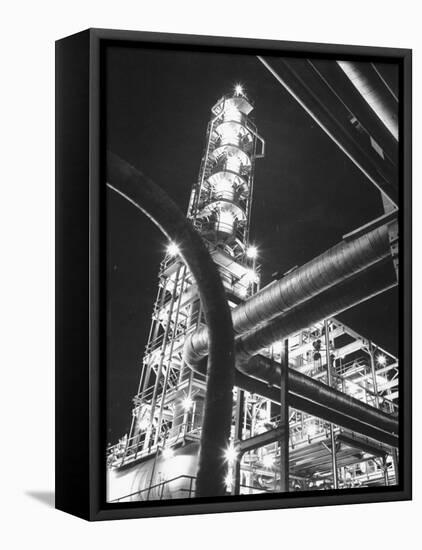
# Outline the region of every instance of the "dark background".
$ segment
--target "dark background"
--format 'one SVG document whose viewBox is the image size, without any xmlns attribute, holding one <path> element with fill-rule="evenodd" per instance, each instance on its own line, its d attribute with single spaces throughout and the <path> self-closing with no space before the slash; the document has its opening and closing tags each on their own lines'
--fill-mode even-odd
<svg viewBox="0 0 422 550">
<path fill-rule="evenodd" d="M 196 181 L 205 143 L 205 136 L 211 108 L 222 95 L 231 91 L 235 83 L 242 83 L 255 105 L 253 116 L 259 132 L 266 141 L 266 157 L 257 161 L 251 222 L 251 239 L 259 248 L 259 261 L 263 267 L 263 286 L 274 271 L 284 272 L 296 265 L 301 265 L 340 241 L 343 235 L 383 213 L 380 195 L 375 188 L 275 80 L 254 56 L 113 47 L 108 49 L 106 64 L 107 147 L 152 178 L 186 211 L 192 184 Z M 144 347 L 148 336 L 152 307 L 156 296 L 158 267 L 165 251 L 166 241 L 159 231 L 133 206 L 109 189 L 107 195 L 108 268 L 107 323 L 108 352 L 107 359 L 107 440 L 113 444 L 130 429 L 132 398 L 137 391 Z M 394 354 L 398 352 L 398 300 L 395 288 L 339 316 L 341 320 Z M 386 67 L 394 79 L 396 66 Z"/>
</svg>

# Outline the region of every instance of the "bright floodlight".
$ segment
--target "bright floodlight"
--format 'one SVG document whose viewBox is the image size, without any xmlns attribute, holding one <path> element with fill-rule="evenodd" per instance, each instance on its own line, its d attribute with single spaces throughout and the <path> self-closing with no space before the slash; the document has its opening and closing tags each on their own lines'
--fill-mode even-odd
<svg viewBox="0 0 422 550">
<path fill-rule="evenodd" d="M 262 462 L 265 468 L 272 468 L 274 464 L 274 460 L 273 456 L 267 454 L 263 456 Z"/>
<path fill-rule="evenodd" d="M 225 482 L 226 488 L 227 490 L 231 490 L 232 485 L 233 481 L 232 475 L 230 474 L 228 474 L 225 478 Z"/>
<path fill-rule="evenodd" d="M 242 286 L 243 287 L 239 287 L 237 291 L 238 295 L 242 298 L 246 298 L 248 294 L 248 289 L 246 287 Z"/>
<path fill-rule="evenodd" d="M 381 366 L 385 366 L 387 362 L 387 359 L 385 355 L 383 354 L 379 354 L 376 358 L 377 363 Z"/>
<path fill-rule="evenodd" d="M 246 252 L 247 257 L 253 259 L 254 259 L 257 257 L 258 253 L 257 247 L 255 246 L 249 246 Z"/>
<path fill-rule="evenodd" d="M 224 455 L 227 462 L 231 463 L 235 462 L 237 458 L 237 454 L 238 454 L 236 449 L 231 442 L 230 444 L 225 451 Z"/>
<path fill-rule="evenodd" d="M 258 282 L 259 278 L 257 274 L 254 270 L 250 269 L 245 273 L 244 278 L 247 284 L 255 283 Z"/>
<path fill-rule="evenodd" d="M 243 95 L 243 88 L 241 84 L 236 84 L 235 87 L 235 93 L 238 97 L 239 96 Z"/>
<path fill-rule="evenodd" d="M 139 430 L 143 431 L 144 430 L 148 427 L 149 423 L 148 419 L 144 417 L 138 421 L 138 426 Z"/>
<path fill-rule="evenodd" d="M 267 417 L 267 412 L 265 410 L 261 409 L 262 410 L 259 410 L 257 415 L 260 421 L 261 420 L 265 420 Z"/>
<path fill-rule="evenodd" d="M 318 431 L 318 425 L 314 422 L 316 421 L 312 421 L 307 423 L 307 430 L 308 436 L 310 436 L 311 437 L 316 435 Z"/>
<path fill-rule="evenodd" d="M 186 411 L 189 411 L 191 408 L 193 404 L 193 400 L 189 397 L 185 397 L 182 402 L 183 409 Z"/>
<path fill-rule="evenodd" d="M 170 256 L 175 256 L 179 254 L 180 250 L 178 246 L 174 243 L 172 242 L 168 245 L 167 250 L 167 251 Z"/>
<path fill-rule="evenodd" d="M 165 448 L 162 453 L 164 459 L 169 459 L 173 457 L 174 456 L 174 452 L 173 449 L 168 447 L 169 448 Z"/>
</svg>

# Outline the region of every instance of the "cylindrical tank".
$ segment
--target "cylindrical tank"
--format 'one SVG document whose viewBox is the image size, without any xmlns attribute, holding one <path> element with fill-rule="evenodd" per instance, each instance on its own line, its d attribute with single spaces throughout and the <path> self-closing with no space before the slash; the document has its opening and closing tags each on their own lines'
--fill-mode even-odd
<svg viewBox="0 0 422 550">
<path fill-rule="evenodd" d="M 252 129 L 248 116 L 253 107 L 242 91 L 235 91 L 232 95 L 223 97 L 213 108 L 214 119 L 211 124 L 209 132 L 209 143 L 203 163 L 204 171 L 203 184 L 201 188 L 198 204 L 197 218 L 204 220 L 203 227 L 204 236 L 223 246 L 228 252 L 234 242 L 243 255 L 247 244 L 247 223 L 249 203 L 252 183 L 252 175 L 256 135 Z"/>
<path fill-rule="evenodd" d="M 199 448 L 199 443 L 191 443 L 185 446 L 181 446 L 169 453 L 159 449 L 158 454 L 144 461 L 138 461 L 132 465 L 121 468 L 107 470 L 107 502 L 131 502 L 153 500 L 164 500 L 189 497 L 194 496 L 195 484 L 194 478 L 196 474 Z"/>
</svg>

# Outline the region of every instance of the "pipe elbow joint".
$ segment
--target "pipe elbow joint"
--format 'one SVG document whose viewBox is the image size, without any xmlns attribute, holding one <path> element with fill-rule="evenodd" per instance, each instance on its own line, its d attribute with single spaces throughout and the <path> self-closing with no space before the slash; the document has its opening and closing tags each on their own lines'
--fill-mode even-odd
<svg viewBox="0 0 422 550">
<path fill-rule="evenodd" d="M 204 352 L 196 347 L 195 344 L 196 338 L 197 340 L 196 332 L 192 332 L 186 337 L 183 349 L 183 359 L 187 366 L 192 370 L 201 374 L 205 374 L 203 371 L 203 361 L 202 361 L 207 354 L 207 349 L 204 354 Z"/>
</svg>

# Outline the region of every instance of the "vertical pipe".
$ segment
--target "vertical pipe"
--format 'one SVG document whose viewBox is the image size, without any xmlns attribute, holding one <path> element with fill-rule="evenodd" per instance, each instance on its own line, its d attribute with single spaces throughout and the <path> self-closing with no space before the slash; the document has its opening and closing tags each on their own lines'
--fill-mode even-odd
<svg viewBox="0 0 422 550">
<path fill-rule="evenodd" d="M 184 414 L 182 423 L 183 437 L 185 437 L 189 430 L 188 429 L 188 425 L 189 415 L 194 412 L 193 411 L 194 403 L 191 408 L 184 411 Z M 193 371 L 190 371 L 188 384 L 187 397 L 189 399 L 191 399 L 192 389 L 193 379 L 193 375 L 194 375 Z"/>
<path fill-rule="evenodd" d="M 288 376 L 289 354 L 289 342 L 286 338 L 283 343 L 283 347 L 281 357 L 280 399 L 281 403 L 280 408 L 280 426 L 284 426 L 284 434 L 281 438 L 279 443 L 280 451 L 280 492 L 289 492 L 289 414 L 288 391 Z"/>
<path fill-rule="evenodd" d="M 167 318 L 167 323 L 164 334 L 161 346 L 160 361 L 157 369 L 156 376 L 153 393 L 151 401 L 151 406 L 149 426 L 147 434 L 145 441 L 144 448 L 150 447 L 150 440 L 153 423 L 158 391 L 159 383 L 160 382 L 163 365 L 165 352 L 170 325 L 170 321 L 173 309 L 176 296 L 173 291 L 171 298 L 169 306 L 169 312 Z M 159 426 L 157 426 L 157 434 L 159 429 Z"/>
<path fill-rule="evenodd" d="M 337 467 L 336 444 L 334 431 L 334 427 L 332 423 L 330 423 L 330 431 L 331 449 L 332 461 L 333 483 L 334 489 L 338 489 L 338 474 Z M 332 387 L 332 380 L 331 363 L 330 356 L 329 325 L 328 320 L 324 320 L 325 344 L 326 353 L 327 375 L 327 382 L 329 387 Z"/>
<path fill-rule="evenodd" d="M 387 455 L 385 455 L 382 459 L 382 466 L 384 477 L 384 482 L 385 486 L 389 486 L 388 470 L 387 459 Z"/>
<path fill-rule="evenodd" d="M 374 347 L 371 341 L 369 341 L 368 344 L 369 354 L 370 356 L 371 372 L 373 384 L 373 390 L 375 397 L 375 402 L 376 408 L 379 408 L 379 399 L 377 382 L 376 375 L 375 358 L 375 354 Z"/>
<path fill-rule="evenodd" d="M 171 363 L 174 346 L 175 336 L 173 332 L 168 357 L 168 363 L 161 395 L 161 399 L 158 419 L 157 424 L 157 431 L 156 431 L 154 443 L 157 444 L 159 439 L 166 395 L 168 382 L 171 369 Z M 180 310 L 180 306 L 183 290 L 183 283 L 186 270 L 186 266 L 183 264 L 183 271 L 182 280 L 177 302 L 174 324 L 176 327 Z M 174 304 L 174 300 L 177 294 L 177 289 L 179 282 L 182 267 L 179 263 L 175 277 L 172 299 Z M 172 324 L 171 323 L 172 310 L 170 310 L 168 318 L 168 325 Z"/>
<path fill-rule="evenodd" d="M 391 453 L 393 461 L 393 464 L 395 476 L 395 484 L 398 485 L 399 483 L 399 472 L 398 455 L 397 450 L 396 448 L 392 448 Z"/>
<path fill-rule="evenodd" d="M 149 485 L 148 487 L 147 496 L 146 500 L 149 500 L 151 490 L 152 484 L 153 486 L 153 481 L 155 473 L 157 458 L 158 460 L 158 455 L 160 451 L 159 447 L 157 447 L 156 452 L 154 458 Z"/>
<path fill-rule="evenodd" d="M 235 417 L 235 441 L 238 441 L 242 440 L 243 433 L 244 411 L 244 390 L 238 389 L 236 406 Z M 234 465 L 234 478 L 233 489 L 232 494 L 236 495 L 240 494 L 241 468 L 241 462 L 242 456 L 239 456 Z"/>
<path fill-rule="evenodd" d="M 159 302 L 158 310 L 161 310 L 163 306 L 165 297 L 165 290 L 167 282 L 167 279 L 162 279 L 161 282 L 162 286 L 159 287 L 159 290 L 155 304 L 154 311 L 154 315 L 155 317 L 157 302 Z M 150 345 L 155 341 L 158 335 L 159 327 L 159 321 L 155 318 L 151 325 L 150 334 L 148 340 L 147 349 L 149 350 Z M 148 386 L 150 378 L 151 370 L 151 362 L 149 361 L 147 367 L 146 365 L 143 367 L 148 369 L 145 375 L 143 384 L 141 389 L 141 382 L 138 388 L 138 393 L 144 393 Z"/>
<path fill-rule="evenodd" d="M 130 445 L 132 434 L 134 427 L 134 425 L 135 417 L 132 415 L 131 425 L 125 447 L 124 451 L 120 465 L 121 466 L 123 465 L 127 454 L 128 449 Z"/>
<path fill-rule="evenodd" d="M 159 328 L 159 323 L 155 316 L 157 304 L 159 302 L 159 311 L 163 307 L 165 296 L 165 288 L 166 290 L 167 279 L 162 278 L 161 281 L 162 286 L 160 286 L 154 306 L 153 322 L 151 325 L 147 346 L 147 350 L 150 351 L 150 347 L 157 337 Z M 152 363 L 152 359 L 150 358 L 147 363 L 144 364 L 142 374 L 144 374 L 142 382 L 142 375 L 138 388 L 138 393 L 141 397 L 140 405 L 142 405 L 144 401 L 147 388 L 151 377 Z M 144 441 L 144 448 L 146 448 L 150 437 L 151 429 L 151 424 L 149 424 Z M 137 443 L 137 447 L 135 453 L 135 458 L 136 460 L 140 444 L 140 433 L 138 432 L 139 437 Z M 152 402 L 151 404 L 151 411 L 152 409 Z M 135 431 L 137 428 L 135 424 Z"/>
</svg>

